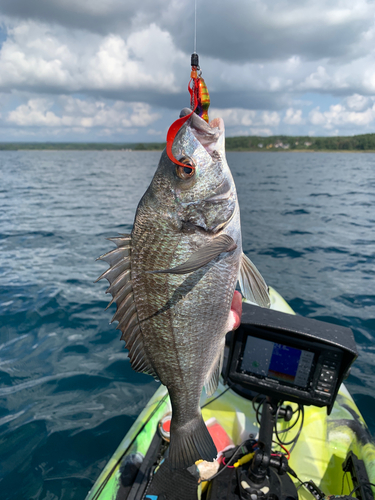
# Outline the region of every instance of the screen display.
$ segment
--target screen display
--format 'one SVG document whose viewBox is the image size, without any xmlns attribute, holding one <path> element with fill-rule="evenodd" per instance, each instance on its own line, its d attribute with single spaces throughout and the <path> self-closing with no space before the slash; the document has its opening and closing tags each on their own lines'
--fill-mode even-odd
<svg viewBox="0 0 375 500">
<path fill-rule="evenodd" d="M 248 337 L 246 343 L 240 370 L 253 374 L 278 380 L 278 381 L 305 388 L 307 387 L 308 382 L 314 357 L 314 353 L 309 351 L 298 349 L 281 344 L 253 337 Z"/>
</svg>

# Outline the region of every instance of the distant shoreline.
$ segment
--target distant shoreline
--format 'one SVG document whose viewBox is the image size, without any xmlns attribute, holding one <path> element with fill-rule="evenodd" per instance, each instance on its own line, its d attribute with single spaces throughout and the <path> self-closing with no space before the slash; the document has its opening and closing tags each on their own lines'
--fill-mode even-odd
<svg viewBox="0 0 375 500">
<path fill-rule="evenodd" d="M 364 154 L 368 153 L 373 154 L 375 153 L 375 149 L 361 150 L 356 149 L 352 150 L 344 149 L 339 149 L 335 150 L 331 149 L 259 149 L 234 149 L 226 147 L 226 152 L 247 153 L 258 153 L 262 154 L 267 153 L 280 153 L 284 154 L 295 153 L 331 153 Z M 83 148 L 75 147 L 68 148 L 50 147 L 46 148 L 42 147 L 24 148 L 2 148 L 0 145 L 0 152 L 19 151 L 35 152 L 39 151 L 50 152 L 64 151 L 68 152 L 72 151 L 89 152 L 97 151 L 98 152 L 159 152 L 163 151 L 165 147 L 158 149 L 153 149 L 149 148 L 145 149 L 134 149 L 126 148 L 128 149 L 110 148 Z"/>
<path fill-rule="evenodd" d="M 353 154 L 374 154 L 375 150 L 312 150 L 314 149 L 306 150 L 237 150 L 226 148 L 226 152 L 243 153 L 255 153 L 266 154 L 268 153 L 273 154 L 280 153 L 284 154 L 297 153 L 304 153 L 308 154 L 315 153 L 328 153 L 333 154 L 338 153 Z M 160 152 L 163 150 L 154 149 L 140 150 L 135 150 L 127 149 L 129 150 L 109 149 L 72 149 L 58 149 L 60 148 L 50 149 L 38 148 L 30 149 L 25 148 L 19 149 L 9 149 L 5 150 L 0 148 L 0 153 L 12 151 L 38 152 L 42 151 L 47 152 L 53 152 L 62 151 L 71 152 L 75 151 L 86 152 L 91 152 L 95 151 L 100 152 L 133 152 L 137 153 L 141 152 L 145 153 Z"/>
<path fill-rule="evenodd" d="M 371 153 L 375 153 L 375 133 L 350 136 L 316 137 L 302 136 L 273 136 L 263 137 L 255 136 L 225 137 L 226 151 L 231 152 L 310 152 Z M 40 151 L 120 151 L 124 152 L 139 151 L 161 151 L 167 146 L 165 142 L 116 143 L 84 142 L 80 143 L 76 142 L 0 142 L 0 151 L 15 151 L 24 150 L 31 151 L 35 150 Z"/>
</svg>

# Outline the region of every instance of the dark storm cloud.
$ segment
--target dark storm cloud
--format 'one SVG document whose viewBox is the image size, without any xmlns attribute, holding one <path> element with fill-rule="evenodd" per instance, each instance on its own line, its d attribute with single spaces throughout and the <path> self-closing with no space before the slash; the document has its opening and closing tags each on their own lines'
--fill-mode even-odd
<svg viewBox="0 0 375 500">
<path fill-rule="evenodd" d="M 259 61 L 283 59 L 296 55 L 312 60 L 327 58 L 355 57 L 356 45 L 373 23 L 373 5 L 365 0 L 356 0 L 355 8 L 344 0 L 318 0 L 314 1 L 276 0 L 251 1 L 247 0 L 217 1 L 198 0 L 197 32 L 198 36 L 197 52 L 229 62 Z M 193 51 L 194 27 L 194 2 L 190 0 L 175 2 L 164 0 L 79 0 L 0 0 L 0 13 L 22 19 L 31 19 L 63 25 L 68 28 L 83 29 L 101 34 L 116 33 L 125 34 L 152 23 L 171 33 L 178 48 L 189 54 Z"/>
<path fill-rule="evenodd" d="M 157 18 L 164 0 L 142 0 L 141 4 L 136 0 L 79 0 L 75 1 L 71 0 L 0 0 L 0 12 L 4 15 L 21 19 L 39 21 L 61 25 L 68 28 L 81 29 L 104 35 L 115 32 L 122 32 L 129 29 L 133 22 L 138 22 L 138 26 L 153 18 Z"/>
<path fill-rule="evenodd" d="M 364 34 L 373 24 L 373 6 L 369 3 L 360 1 L 350 14 L 342 1 L 283 1 L 265 0 L 261 1 L 235 0 L 230 2 L 219 2 L 220 8 L 213 9 L 212 2 L 200 2 L 197 24 L 198 40 L 198 52 L 213 57 L 232 62 L 260 61 L 284 59 L 294 55 L 299 55 L 306 59 L 317 60 L 324 58 L 349 58 L 356 55 L 355 44 L 361 41 Z M 185 20 L 178 25 L 171 25 L 167 27 L 172 32 L 177 46 L 188 53 L 192 48 L 192 36 L 193 14 L 191 11 Z"/>
</svg>

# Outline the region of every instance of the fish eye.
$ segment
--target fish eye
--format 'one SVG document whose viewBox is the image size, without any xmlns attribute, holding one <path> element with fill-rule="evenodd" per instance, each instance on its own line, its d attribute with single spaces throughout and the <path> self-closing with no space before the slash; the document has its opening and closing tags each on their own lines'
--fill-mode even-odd
<svg viewBox="0 0 375 500">
<path fill-rule="evenodd" d="M 195 168 L 194 163 L 192 159 L 188 157 L 183 157 L 178 160 L 186 166 L 178 165 L 176 166 L 176 170 L 177 176 L 181 179 L 186 180 L 192 178 L 195 173 Z"/>
</svg>

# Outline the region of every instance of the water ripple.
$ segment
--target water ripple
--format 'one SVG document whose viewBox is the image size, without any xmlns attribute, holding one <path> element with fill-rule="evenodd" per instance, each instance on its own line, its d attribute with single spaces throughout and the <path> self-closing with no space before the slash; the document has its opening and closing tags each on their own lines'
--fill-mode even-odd
<svg viewBox="0 0 375 500">
<path fill-rule="evenodd" d="M 0 152 L 0 171 L 7 173 L 0 189 L 0 420 L 0 457 L 1 497 L 5 499 L 83 499 L 108 459 L 157 386 L 151 377 L 133 372 L 117 330 L 108 325 L 111 312 L 106 311 L 105 283 L 92 284 L 104 268 L 94 259 L 108 250 L 107 237 L 131 231 L 136 206 L 150 181 L 160 157 L 160 153 L 110 152 Z M 281 292 L 298 314 L 352 327 L 360 355 L 346 384 L 374 434 L 375 430 L 374 412 L 375 398 L 374 336 L 375 328 L 375 270 L 374 207 L 375 185 L 374 155 L 229 153 L 228 158 L 237 186 L 240 203 L 244 251 L 258 267 L 268 283 Z"/>
</svg>

